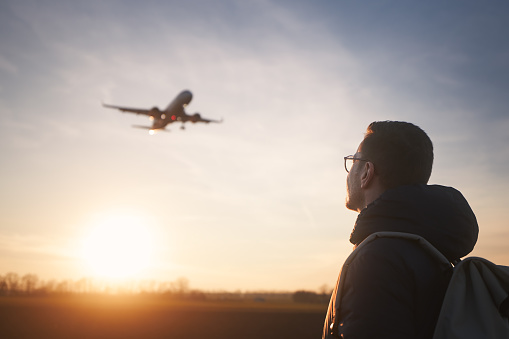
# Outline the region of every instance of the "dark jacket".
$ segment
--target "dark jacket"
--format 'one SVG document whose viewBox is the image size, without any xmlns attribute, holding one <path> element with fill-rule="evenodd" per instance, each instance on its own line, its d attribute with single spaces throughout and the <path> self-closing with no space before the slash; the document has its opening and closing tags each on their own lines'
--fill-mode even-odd
<svg viewBox="0 0 509 339">
<path fill-rule="evenodd" d="M 335 335 L 346 339 L 389 338 L 393 339 L 432 338 L 440 308 L 452 272 L 443 269 L 429 253 L 413 243 L 403 239 L 381 238 L 364 246 L 349 265 L 346 274 L 342 275 L 342 291 L 334 290 L 324 327 L 323 337 L 330 337 L 330 326 L 333 321 L 338 324 Z M 467 202 L 459 191 L 449 187 L 420 185 L 410 185 L 388 190 L 361 212 L 358 217 L 350 239 L 354 245 L 358 245 L 371 234 L 378 232 L 399 232 L 416 234 L 424 238 L 440 251 L 452 262 L 471 252 L 477 240 L 478 228 L 475 216 Z M 336 303 L 336 294 L 342 295 L 340 305 Z"/>
</svg>

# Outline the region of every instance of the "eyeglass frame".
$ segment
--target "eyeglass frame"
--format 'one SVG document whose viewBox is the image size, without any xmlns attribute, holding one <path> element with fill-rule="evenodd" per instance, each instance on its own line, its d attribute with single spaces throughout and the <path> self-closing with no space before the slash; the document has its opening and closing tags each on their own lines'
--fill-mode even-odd
<svg viewBox="0 0 509 339">
<path fill-rule="evenodd" d="M 347 173 L 349 173 L 348 167 L 347 164 L 347 160 L 352 160 L 352 165 L 353 167 L 353 162 L 357 160 L 360 161 L 369 161 L 368 159 L 358 158 L 355 157 L 355 155 L 344 156 L 344 166 Z"/>
</svg>

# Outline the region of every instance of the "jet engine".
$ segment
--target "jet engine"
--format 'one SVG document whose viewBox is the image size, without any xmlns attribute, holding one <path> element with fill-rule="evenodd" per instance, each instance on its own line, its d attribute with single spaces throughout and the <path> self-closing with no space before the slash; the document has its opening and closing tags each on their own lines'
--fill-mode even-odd
<svg viewBox="0 0 509 339">
<path fill-rule="evenodd" d="M 159 109 L 158 107 L 154 107 L 150 109 L 150 116 L 156 118 L 156 119 L 160 119 L 161 117 L 161 113 L 162 113 Z"/>
<path fill-rule="evenodd" d="M 190 120 L 194 123 L 195 123 L 201 120 L 201 115 L 198 113 L 196 113 L 192 115 Z"/>
</svg>

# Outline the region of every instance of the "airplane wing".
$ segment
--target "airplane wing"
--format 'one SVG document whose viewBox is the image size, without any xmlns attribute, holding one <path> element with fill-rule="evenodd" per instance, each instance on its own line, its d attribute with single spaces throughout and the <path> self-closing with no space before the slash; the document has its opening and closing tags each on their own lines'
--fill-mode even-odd
<svg viewBox="0 0 509 339">
<path fill-rule="evenodd" d="M 141 114 L 149 116 L 154 116 L 158 114 L 154 111 L 154 109 L 148 110 L 150 109 L 141 109 L 124 107 L 111 105 L 105 104 L 103 102 L 103 107 L 117 109 L 123 112 L 128 112 L 137 114 Z"/>
<path fill-rule="evenodd" d="M 217 123 L 222 123 L 223 121 L 222 117 L 220 120 L 215 120 L 211 119 L 199 118 L 201 119 L 197 121 L 201 122 L 210 123 L 210 122 Z"/>
<path fill-rule="evenodd" d="M 209 122 L 218 123 L 222 123 L 223 121 L 223 119 L 219 120 L 217 120 L 202 118 L 200 114 L 198 113 L 196 113 L 192 115 L 187 115 L 181 120 L 184 122 L 190 121 L 190 122 L 194 123 L 198 122 L 211 123 Z"/>
</svg>

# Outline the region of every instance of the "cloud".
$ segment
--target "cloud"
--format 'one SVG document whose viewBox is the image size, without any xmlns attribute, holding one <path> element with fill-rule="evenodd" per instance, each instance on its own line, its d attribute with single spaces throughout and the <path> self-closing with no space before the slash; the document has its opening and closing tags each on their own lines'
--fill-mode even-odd
<svg viewBox="0 0 509 339">
<path fill-rule="evenodd" d="M 38 261 L 53 260 L 66 260 L 75 257 L 71 245 L 66 243 L 65 239 L 59 239 L 54 237 L 42 236 L 33 234 L 29 235 L 11 234 L 0 233 L 0 248 L 3 258 L 16 258 L 21 259 L 34 258 L 38 258 Z"/>
</svg>

